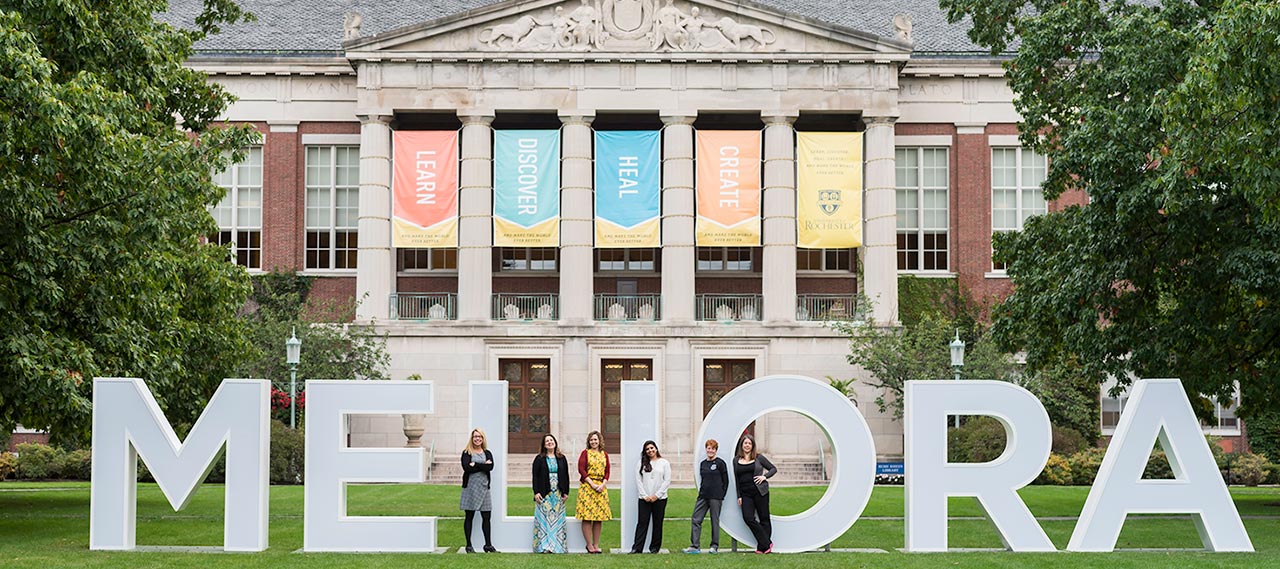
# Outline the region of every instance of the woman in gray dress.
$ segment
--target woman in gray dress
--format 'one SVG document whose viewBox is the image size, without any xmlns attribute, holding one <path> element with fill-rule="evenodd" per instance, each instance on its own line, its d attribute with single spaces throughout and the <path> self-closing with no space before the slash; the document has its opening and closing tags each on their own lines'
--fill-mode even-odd
<svg viewBox="0 0 1280 569">
<path fill-rule="evenodd" d="M 461 456 L 461 463 L 463 471 L 460 509 L 465 512 L 464 525 L 466 540 L 466 553 L 473 553 L 472 540 L 473 525 L 475 513 L 479 510 L 482 520 L 481 526 L 485 543 L 483 550 L 490 553 L 498 551 L 492 546 L 490 521 L 492 509 L 490 487 L 490 474 L 494 466 L 493 455 L 487 448 L 487 441 L 483 431 L 478 428 L 473 430 L 469 441 Z"/>
</svg>

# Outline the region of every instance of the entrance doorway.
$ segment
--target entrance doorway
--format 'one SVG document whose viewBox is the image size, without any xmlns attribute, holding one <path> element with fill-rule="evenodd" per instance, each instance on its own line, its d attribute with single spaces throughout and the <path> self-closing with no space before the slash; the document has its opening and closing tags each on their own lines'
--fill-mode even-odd
<svg viewBox="0 0 1280 569">
<path fill-rule="evenodd" d="M 755 360 L 749 359 L 708 359 L 703 361 L 703 414 L 704 418 L 716 403 L 730 391 L 755 377 Z M 731 453 L 737 450 L 732 447 L 738 441 L 721 441 L 722 449 L 728 443 Z M 743 431 L 754 435 L 754 421 Z"/>
<path fill-rule="evenodd" d="M 538 453 L 542 437 L 550 428 L 550 410 L 551 368 L 549 359 L 500 359 L 499 363 L 500 379 L 509 383 L 508 410 L 508 442 L 512 453 Z"/>
<path fill-rule="evenodd" d="M 651 381 L 653 377 L 652 372 L 652 359 L 601 359 L 601 382 L 602 395 L 601 400 L 601 422 L 605 448 L 612 453 L 619 453 L 621 424 L 620 420 L 621 408 L 621 381 Z"/>
</svg>

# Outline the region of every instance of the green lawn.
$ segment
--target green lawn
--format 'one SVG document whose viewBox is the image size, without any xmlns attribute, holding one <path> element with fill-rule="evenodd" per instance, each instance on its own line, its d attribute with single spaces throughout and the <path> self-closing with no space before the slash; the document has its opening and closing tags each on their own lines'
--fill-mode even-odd
<svg viewBox="0 0 1280 569">
<path fill-rule="evenodd" d="M 111 553 L 87 551 L 89 490 L 86 483 L 28 483 L 0 482 L 0 567 L 203 567 L 213 564 L 232 567 L 344 567 L 461 566 L 463 558 L 456 555 L 295 554 L 302 541 L 302 487 L 272 487 L 271 496 L 270 551 L 258 554 Z M 832 545 L 837 548 L 872 548 L 888 550 L 887 554 L 834 553 L 772 556 L 771 567 L 806 569 L 815 563 L 860 567 L 1027 566 L 1075 567 L 1140 567 L 1197 566 L 1280 567 L 1280 489 L 1236 489 L 1232 492 L 1258 554 L 1214 554 L 1192 551 L 1148 551 L 1107 554 L 1017 554 L 988 552 L 908 555 L 897 552 L 903 542 L 903 495 L 901 487 L 877 487 L 861 521 Z M 137 541 L 139 545 L 219 545 L 222 538 L 221 486 L 204 486 L 185 511 L 174 513 L 153 483 L 139 486 Z M 356 486 L 349 491 L 350 512 L 355 515 L 431 515 L 457 518 L 458 489 L 450 486 Z M 1088 489 L 1077 487 L 1032 487 L 1021 492 L 1054 543 L 1064 548 L 1074 526 L 1074 519 L 1082 507 Z M 1128 549 L 1170 548 L 1187 549 L 1200 547 L 1192 519 L 1133 517 L 1126 525 L 1118 547 Z M 990 523 L 980 518 L 982 512 L 971 498 L 952 501 L 951 546 L 957 548 L 999 548 L 1001 543 Z M 772 502 L 775 515 L 798 513 L 817 501 L 824 489 L 819 487 L 775 488 Z M 653 557 L 572 555 L 555 559 L 557 566 L 592 568 L 605 564 L 618 567 L 652 565 Z M 741 557 L 670 555 L 660 558 L 664 566 L 730 567 Z M 530 555 L 485 556 L 486 565 L 506 567 L 547 566 L 547 557 Z M 693 490 L 675 489 L 667 511 L 669 517 L 686 517 L 693 507 Z M 456 548 L 462 544 L 460 519 L 446 519 L 439 521 L 439 544 Z M 688 520 L 668 520 L 665 546 L 674 551 L 684 546 L 688 533 Z M 529 489 L 510 489 L 511 514 L 532 515 Z M 618 521 L 606 524 L 604 543 L 618 543 Z M 619 512 L 616 489 L 613 512 Z"/>
</svg>

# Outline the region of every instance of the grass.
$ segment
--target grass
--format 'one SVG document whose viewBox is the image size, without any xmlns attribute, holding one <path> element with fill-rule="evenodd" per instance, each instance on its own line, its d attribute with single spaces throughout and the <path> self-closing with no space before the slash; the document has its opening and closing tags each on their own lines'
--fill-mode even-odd
<svg viewBox="0 0 1280 569">
<path fill-rule="evenodd" d="M 462 566 L 465 558 L 456 555 L 296 554 L 302 540 L 302 487 L 271 488 L 270 550 L 259 554 L 154 553 L 90 552 L 88 546 L 89 487 L 84 483 L 5 483 L 0 483 L 0 568 L 90 567 L 345 567 Z M 1092 567 L 1105 564 L 1110 568 L 1183 566 L 1188 567 L 1280 567 L 1280 489 L 1233 489 L 1232 493 L 1258 552 L 1254 554 L 1213 554 L 1197 551 L 1129 551 L 1110 554 L 1021 554 L 985 552 L 907 555 L 896 551 L 903 542 L 903 493 L 901 487 L 878 487 L 861 519 L 831 546 L 838 548 L 871 548 L 887 550 L 887 554 L 832 553 L 772 556 L 768 564 L 772 567 L 806 569 L 816 563 L 844 567 L 894 567 L 1011 566 Z M 220 545 L 222 538 L 222 486 L 207 486 L 198 493 L 185 511 L 174 513 L 154 484 L 139 485 L 137 540 L 139 545 Z M 432 515 L 446 518 L 438 522 L 438 544 L 454 548 L 463 545 L 457 488 L 449 485 L 352 486 L 349 496 L 349 510 L 352 515 Z M 1087 487 L 1031 487 L 1021 493 L 1055 545 L 1065 547 L 1087 494 Z M 1200 546 L 1191 518 L 1133 516 L 1126 525 L 1117 547 L 1125 549 L 1171 548 L 1188 550 Z M 651 557 L 570 555 L 555 558 L 555 566 L 590 569 L 604 565 L 621 567 L 664 566 L 731 567 L 745 558 L 733 555 L 709 556 L 667 555 L 656 561 Z M 951 504 L 950 545 L 954 548 L 1000 548 L 1000 539 L 973 499 L 954 499 Z M 673 489 L 667 512 L 672 518 L 666 524 L 667 548 L 675 551 L 685 545 L 694 496 L 690 489 Z M 818 500 L 825 489 L 820 487 L 775 488 L 771 501 L 777 515 L 800 513 Z M 483 558 L 486 566 L 521 568 L 548 565 L 547 557 L 528 555 L 492 555 Z M 528 488 L 509 489 L 511 515 L 532 515 L 532 505 Z M 618 543 L 619 522 L 605 524 L 604 543 Z M 615 515 L 620 512 L 616 489 L 612 496 Z"/>
</svg>

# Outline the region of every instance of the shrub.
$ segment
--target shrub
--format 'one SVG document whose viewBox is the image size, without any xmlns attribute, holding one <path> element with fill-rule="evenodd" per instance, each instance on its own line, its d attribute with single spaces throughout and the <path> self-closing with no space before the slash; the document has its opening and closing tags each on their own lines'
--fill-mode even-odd
<svg viewBox="0 0 1280 569">
<path fill-rule="evenodd" d="M 1065 457 L 1070 456 L 1091 445 L 1079 431 L 1068 427 L 1060 427 L 1055 425 L 1052 429 L 1052 452 Z"/>
<path fill-rule="evenodd" d="M 1005 430 L 1002 424 L 994 418 L 986 417 L 969 418 L 961 427 L 950 430 L 948 434 L 948 456 L 950 462 L 961 462 L 982 463 L 994 460 L 1002 454 L 1006 446 Z"/>
<path fill-rule="evenodd" d="M 1105 453 L 1105 449 L 1098 447 L 1088 447 L 1070 456 L 1067 461 L 1072 473 L 1072 483 L 1076 485 L 1091 485 L 1096 477 Z"/>
<path fill-rule="evenodd" d="M 1056 485 L 1071 485 L 1073 481 L 1072 471 L 1068 459 L 1059 454 L 1053 453 L 1049 458 L 1044 469 L 1034 482 L 1035 484 Z"/>
<path fill-rule="evenodd" d="M 5 452 L 0 452 L 0 481 L 4 480 L 15 473 L 17 465 L 17 461 L 15 456 L 13 453 Z"/>
<path fill-rule="evenodd" d="M 48 479 L 60 476 L 62 467 L 65 461 L 65 450 L 41 444 L 31 443 L 25 443 L 17 446 L 17 473 L 20 478 L 31 479 Z"/>
<path fill-rule="evenodd" d="M 271 427 L 270 470 L 270 479 L 272 484 L 301 484 L 304 480 L 304 457 L 305 441 L 303 429 L 291 429 L 280 421 L 273 421 Z"/>
<path fill-rule="evenodd" d="M 1164 451 L 1156 449 L 1152 452 L 1144 472 L 1144 479 L 1174 479 L 1173 471 Z"/>
<path fill-rule="evenodd" d="M 1272 465 L 1265 455 L 1244 452 L 1233 455 L 1230 465 L 1230 471 L 1235 482 L 1249 486 L 1256 486 L 1264 481 L 1268 476 Z"/>
<path fill-rule="evenodd" d="M 58 474 L 60 478 L 70 480 L 90 480 L 91 476 L 91 451 L 82 449 L 66 453 L 60 466 Z"/>
</svg>

